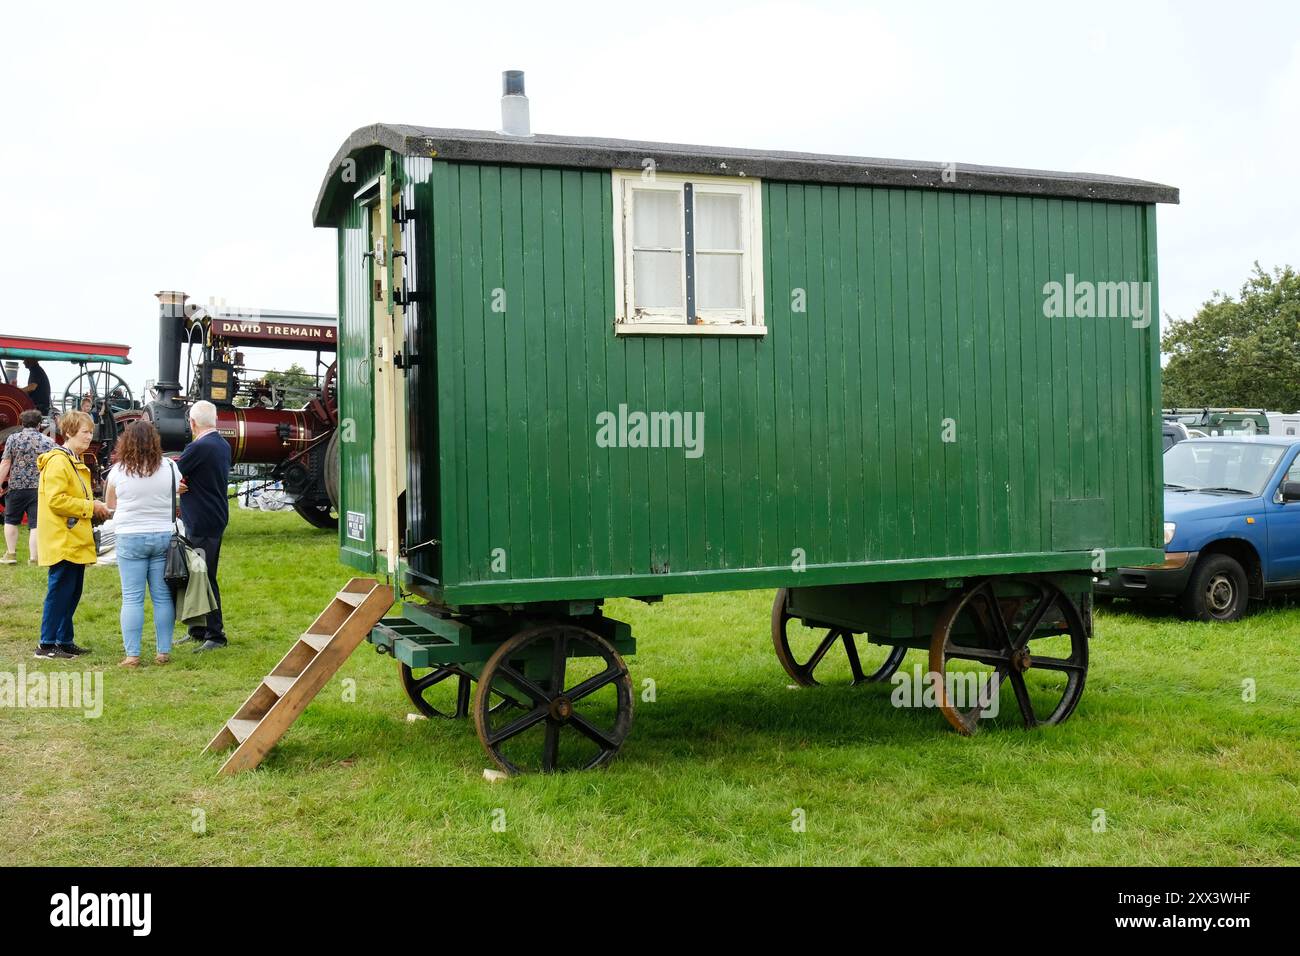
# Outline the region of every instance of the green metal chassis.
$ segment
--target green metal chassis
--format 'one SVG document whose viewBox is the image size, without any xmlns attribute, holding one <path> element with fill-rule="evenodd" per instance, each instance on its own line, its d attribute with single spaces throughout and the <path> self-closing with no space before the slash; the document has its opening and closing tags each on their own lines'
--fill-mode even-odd
<svg viewBox="0 0 1300 956">
<path fill-rule="evenodd" d="M 635 654 L 636 644 L 629 625 L 603 615 L 599 600 L 560 602 L 505 607 L 449 608 L 406 600 L 402 603 L 400 615 L 384 618 L 367 637 L 378 650 L 415 669 L 455 665 L 476 677 L 488 659 L 505 640 L 530 627 L 561 622 L 585 628 L 608 640 L 621 655 Z M 867 635 L 871 643 L 927 648 L 937 620 L 948 600 L 971 580 L 958 578 L 897 582 L 814 586 L 789 589 L 789 613 L 811 626 L 843 628 Z M 995 586 L 999 599 L 1010 599 L 1035 593 L 1026 577 L 1049 580 L 1085 608 L 1092 589 L 1092 573 L 1067 573 L 998 577 Z M 526 669 L 544 677 L 548 659 L 529 660 L 526 656 L 521 662 Z M 1038 633 L 1056 633 L 1060 620 L 1045 620 Z"/>
</svg>

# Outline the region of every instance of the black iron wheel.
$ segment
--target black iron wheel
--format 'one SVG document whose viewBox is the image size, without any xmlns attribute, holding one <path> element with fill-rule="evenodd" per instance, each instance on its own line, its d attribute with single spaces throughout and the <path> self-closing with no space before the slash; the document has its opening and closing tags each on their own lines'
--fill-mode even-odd
<svg viewBox="0 0 1300 956">
<path fill-rule="evenodd" d="M 854 686 L 888 680 L 897 670 L 906 655 L 907 647 L 869 644 L 864 637 L 859 644 L 858 635 L 845 629 L 808 627 L 788 613 L 788 588 L 777 591 L 772 612 L 772 639 L 777 658 L 789 676 L 800 686 L 815 686 L 821 683 L 848 683 Z M 841 648 L 842 656 L 829 654 L 837 643 Z M 819 667 L 822 673 L 822 682 L 814 676 Z"/>
<path fill-rule="evenodd" d="M 1048 579 L 1015 578 L 1017 584 L 1030 586 L 1030 595 L 1000 599 L 995 592 L 996 579 L 978 579 L 950 599 L 935 626 L 931 642 L 928 679 L 933 680 L 937 702 L 947 721 L 964 736 L 974 733 L 981 718 L 995 718 L 1002 708 L 1002 683 L 1010 683 L 1018 712 L 1026 727 L 1063 723 L 1073 712 L 1083 692 L 1087 672 L 1089 628 L 1077 604 Z"/>
<path fill-rule="evenodd" d="M 473 696 L 473 676 L 457 665 L 451 665 L 414 669 L 402 662 L 398 662 L 400 681 L 408 697 L 420 713 L 429 718 L 458 719 L 468 717 Z M 493 713 L 511 708 L 514 704 L 508 699 L 498 694 L 494 696 Z"/>
<path fill-rule="evenodd" d="M 490 658 L 481 673 L 473 705 L 476 728 L 481 743 L 497 765 L 510 774 L 595 768 L 609 762 L 621 748 L 633 719 L 632 681 L 623 660 L 609 642 L 588 629 L 568 624 L 552 624 L 526 630 L 505 641 Z M 498 693 L 523 709 L 504 712 L 488 705 Z"/>
</svg>

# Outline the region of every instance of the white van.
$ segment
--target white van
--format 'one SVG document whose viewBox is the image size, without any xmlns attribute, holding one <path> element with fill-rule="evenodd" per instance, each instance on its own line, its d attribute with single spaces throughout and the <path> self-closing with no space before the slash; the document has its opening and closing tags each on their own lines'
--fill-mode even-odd
<svg viewBox="0 0 1300 956">
<path fill-rule="evenodd" d="M 1270 435 L 1294 436 L 1300 436 L 1300 411 L 1291 414 L 1271 411 L 1266 412 L 1269 424 L 1269 431 Z"/>
</svg>

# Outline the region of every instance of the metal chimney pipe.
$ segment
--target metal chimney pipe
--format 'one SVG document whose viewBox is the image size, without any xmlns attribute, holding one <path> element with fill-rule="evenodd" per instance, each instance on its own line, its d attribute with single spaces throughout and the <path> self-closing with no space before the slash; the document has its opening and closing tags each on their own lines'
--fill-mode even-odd
<svg viewBox="0 0 1300 956">
<path fill-rule="evenodd" d="M 502 73 L 503 87 L 503 94 L 501 98 L 501 133 L 514 136 L 528 137 L 532 135 L 530 125 L 529 102 L 524 90 L 524 72 L 520 70 L 507 70 Z"/>
<path fill-rule="evenodd" d="M 160 302 L 159 315 L 158 376 L 156 390 L 158 402 L 172 403 L 181 392 L 182 386 L 179 380 L 184 324 L 186 318 L 185 305 L 188 297 L 184 292 L 162 291 L 156 294 Z"/>
</svg>

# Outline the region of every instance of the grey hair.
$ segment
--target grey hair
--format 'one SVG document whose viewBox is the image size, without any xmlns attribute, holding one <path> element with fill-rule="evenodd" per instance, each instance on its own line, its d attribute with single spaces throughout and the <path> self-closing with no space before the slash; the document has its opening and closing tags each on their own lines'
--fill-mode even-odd
<svg viewBox="0 0 1300 956">
<path fill-rule="evenodd" d="M 214 404 L 205 400 L 201 400 L 193 404 L 189 411 L 189 419 L 195 424 L 204 429 L 216 428 L 217 412 Z"/>
</svg>

